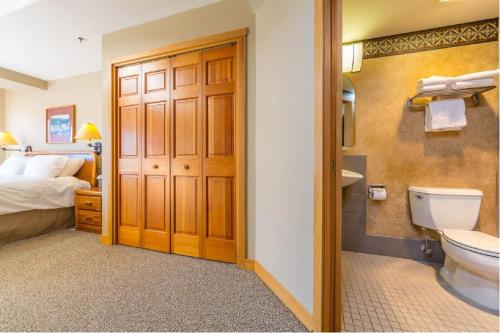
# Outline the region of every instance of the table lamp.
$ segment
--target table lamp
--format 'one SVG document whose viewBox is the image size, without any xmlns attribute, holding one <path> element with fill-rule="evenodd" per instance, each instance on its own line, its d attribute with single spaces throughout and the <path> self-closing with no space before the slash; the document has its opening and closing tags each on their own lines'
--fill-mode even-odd
<svg viewBox="0 0 500 333">
<path fill-rule="evenodd" d="M 91 123 L 87 123 L 83 125 L 82 125 L 75 137 L 76 140 L 87 140 L 89 141 L 88 146 L 93 148 L 96 154 L 100 155 L 102 151 L 102 146 L 101 142 L 97 142 L 93 143 L 90 141 L 95 140 L 99 140 L 103 139 L 98 129 L 95 124 Z"/>
</svg>

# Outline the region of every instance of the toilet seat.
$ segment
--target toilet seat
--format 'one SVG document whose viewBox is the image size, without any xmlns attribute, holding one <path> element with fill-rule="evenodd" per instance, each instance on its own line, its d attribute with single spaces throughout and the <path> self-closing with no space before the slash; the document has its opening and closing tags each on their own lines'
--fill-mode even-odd
<svg viewBox="0 0 500 333">
<path fill-rule="evenodd" d="M 444 229 L 442 232 L 442 236 L 445 240 L 454 245 L 461 248 L 478 254 L 485 255 L 490 257 L 499 258 L 500 248 L 499 238 L 477 231 L 473 231 L 450 229 Z"/>
</svg>

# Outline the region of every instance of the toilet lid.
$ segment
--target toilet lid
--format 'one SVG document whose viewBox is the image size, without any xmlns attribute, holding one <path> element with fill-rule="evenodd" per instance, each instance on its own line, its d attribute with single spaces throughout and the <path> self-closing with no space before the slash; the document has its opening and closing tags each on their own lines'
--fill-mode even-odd
<svg viewBox="0 0 500 333">
<path fill-rule="evenodd" d="M 472 231 L 449 229 L 443 229 L 443 236 L 447 241 L 465 249 L 478 253 L 496 257 L 499 257 L 500 247 L 499 238 L 480 232 L 476 231 Z"/>
</svg>

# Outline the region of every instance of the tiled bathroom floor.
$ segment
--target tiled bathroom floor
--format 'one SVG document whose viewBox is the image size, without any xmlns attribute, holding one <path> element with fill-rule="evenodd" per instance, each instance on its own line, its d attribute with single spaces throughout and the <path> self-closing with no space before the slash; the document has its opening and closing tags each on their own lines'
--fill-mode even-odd
<svg viewBox="0 0 500 333">
<path fill-rule="evenodd" d="M 447 288 L 439 277 L 439 265 L 427 264 L 411 260 L 382 256 L 348 252 L 344 251 L 343 255 L 342 326 L 342 331 L 467 331 L 478 332 L 499 330 L 499 317 L 477 308 L 452 294 Z"/>
</svg>

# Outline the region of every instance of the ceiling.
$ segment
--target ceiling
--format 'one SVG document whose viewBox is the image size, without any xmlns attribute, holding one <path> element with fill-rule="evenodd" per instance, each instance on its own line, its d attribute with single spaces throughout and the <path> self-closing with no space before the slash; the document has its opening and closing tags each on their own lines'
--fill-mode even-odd
<svg viewBox="0 0 500 333">
<path fill-rule="evenodd" d="M 450 0 L 446 1 L 432 0 L 343 0 L 343 42 L 355 41 L 421 30 L 480 20 L 499 16 L 499 0 Z"/>
<path fill-rule="evenodd" d="M 52 80 L 100 70 L 101 66 L 101 35 L 114 31 L 216 2 L 219 0 L 29 0 L 0 0 L 0 38 L 1 43 L 0 66 L 18 72 L 46 80 Z M 79 43 L 78 36 L 84 37 L 86 41 Z M 0 88 L 6 88 L 5 83 L 0 80 Z M 1 6 L 9 1 L 13 1 L 10 6 Z"/>
<path fill-rule="evenodd" d="M 0 4 L 0 16 L 2 16 L 10 13 L 30 5 L 39 0 L 10 0 L 6 1 L 1 1 Z"/>
<path fill-rule="evenodd" d="M 1 43 L 0 66 L 12 70 L 46 80 L 51 80 L 101 70 L 101 35 L 213 3 L 220 0 L 7 0 L 0 0 L 0 39 Z M 449 0 L 444 2 L 437 0 L 344 0 L 344 25 L 343 37 L 345 42 L 426 29 L 484 19 L 498 16 L 499 9 L 498 0 Z M 16 89 L 20 86 L 0 79 L 0 88 Z M 86 38 L 82 44 L 77 40 L 80 36 Z M 250 0 L 257 3 L 262 0 Z"/>
</svg>

